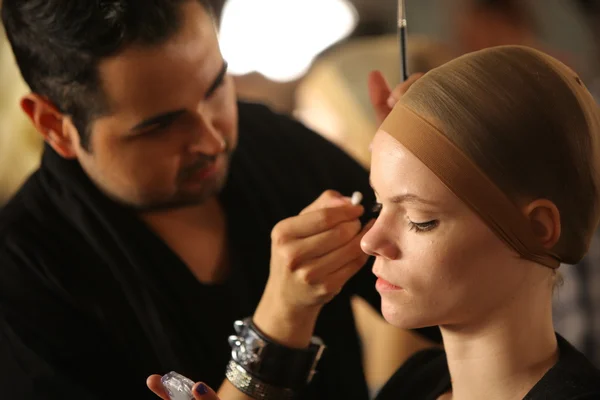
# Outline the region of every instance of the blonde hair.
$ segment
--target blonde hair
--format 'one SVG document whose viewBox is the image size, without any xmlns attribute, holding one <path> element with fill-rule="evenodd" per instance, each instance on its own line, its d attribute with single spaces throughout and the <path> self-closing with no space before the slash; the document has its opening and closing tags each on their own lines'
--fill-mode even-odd
<svg viewBox="0 0 600 400">
<path fill-rule="evenodd" d="M 577 75 L 560 62 L 537 50 L 520 46 L 501 46 L 468 54 L 431 71 L 413 85 L 401 101 L 405 106 L 426 117 L 469 158 L 516 204 L 523 200 L 548 199 L 556 205 L 561 215 L 561 236 L 553 251 L 563 262 L 572 264 L 578 262 L 586 252 L 599 219 L 599 159 L 600 114 L 597 105 Z"/>
</svg>

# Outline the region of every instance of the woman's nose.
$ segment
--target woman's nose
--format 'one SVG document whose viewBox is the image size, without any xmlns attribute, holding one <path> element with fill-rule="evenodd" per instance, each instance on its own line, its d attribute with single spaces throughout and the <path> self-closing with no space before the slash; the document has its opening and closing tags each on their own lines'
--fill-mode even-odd
<svg viewBox="0 0 600 400">
<path fill-rule="evenodd" d="M 366 254 L 391 260 L 399 259 L 400 254 L 400 250 L 398 247 L 389 237 L 379 224 L 376 222 L 372 228 L 364 235 L 361 241 L 361 248 Z"/>
</svg>

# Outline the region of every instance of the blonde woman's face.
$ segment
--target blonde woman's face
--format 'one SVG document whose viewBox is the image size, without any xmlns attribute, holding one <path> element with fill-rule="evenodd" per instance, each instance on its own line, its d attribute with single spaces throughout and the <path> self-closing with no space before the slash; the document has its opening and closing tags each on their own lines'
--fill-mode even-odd
<svg viewBox="0 0 600 400">
<path fill-rule="evenodd" d="M 375 136 L 372 146 L 371 180 L 381 209 L 375 225 L 366 235 L 361 244 L 366 253 L 376 256 L 373 272 L 378 276 L 377 289 L 381 295 L 383 316 L 395 326 L 413 328 L 436 325 L 459 325 L 476 323 L 489 316 L 524 285 L 527 268 L 520 264 L 518 256 L 496 236 L 470 208 L 457 197 L 420 161 L 391 136 L 380 130 Z"/>
</svg>

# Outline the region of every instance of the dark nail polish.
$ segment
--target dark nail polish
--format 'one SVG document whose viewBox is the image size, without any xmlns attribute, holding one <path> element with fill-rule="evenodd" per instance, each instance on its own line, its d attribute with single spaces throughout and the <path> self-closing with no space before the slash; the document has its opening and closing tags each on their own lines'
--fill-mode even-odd
<svg viewBox="0 0 600 400">
<path fill-rule="evenodd" d="M 199 395 L 204 395 L 208 393 L 208 389 L 205 384 L 202 383 L 198 385 L 196 389 L 197 393 L 201 394 Z"/>
</svg>

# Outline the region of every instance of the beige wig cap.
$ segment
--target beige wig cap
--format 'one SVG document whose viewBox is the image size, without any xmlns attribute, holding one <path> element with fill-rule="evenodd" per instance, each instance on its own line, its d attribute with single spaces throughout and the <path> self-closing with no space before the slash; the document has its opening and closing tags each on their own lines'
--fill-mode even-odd
<svg viewBox="0 0 600 400">
<path fill-rule="evenodd" d="M 464 55 L 429 72 L 412 86 L 382 124 L 381 129 L 391 135 L 435 173 L 442 182 L 477 213 L 496 234 L 522 257 L 552 268 L 558 267 L 560 263 L 575 264 L 584 256 L 599 219 L 600 109 L 575 72 L 557 60 L 537 50 L 520 46 L 499 46 Z M 530 224 L 518 206 L 537 199 L 548 199 L 556 205 L 561 215 L 561 236 L 553 249 L 545 249 L 534 235 Z"/>
</svg>

